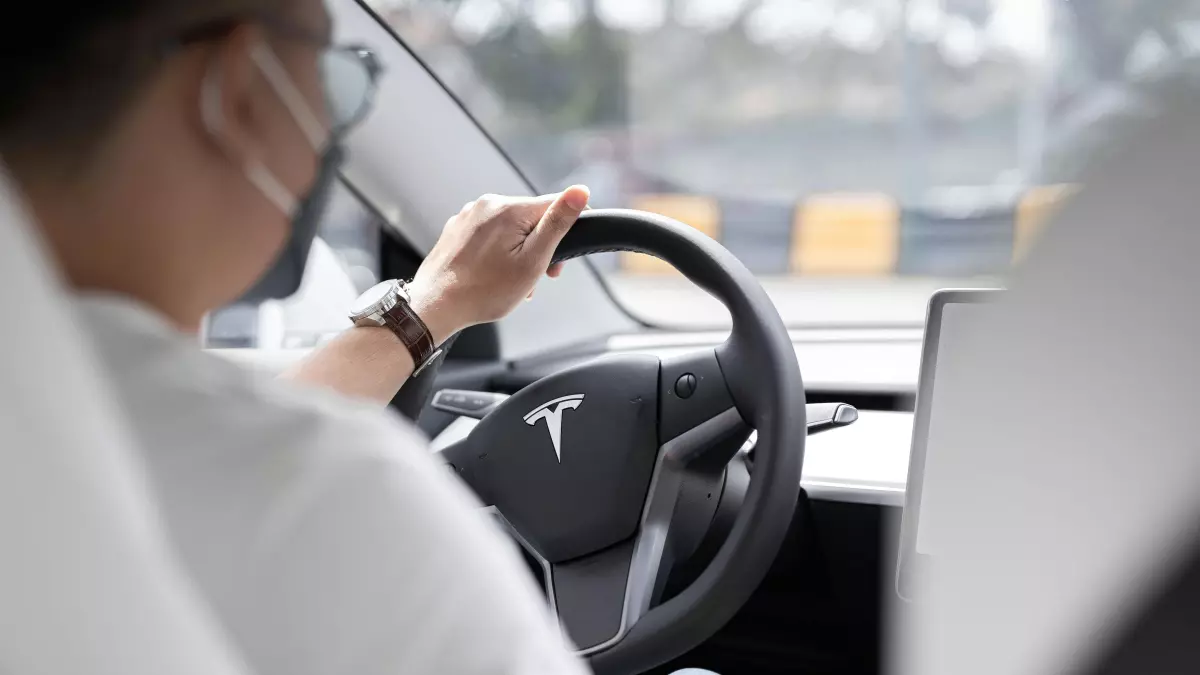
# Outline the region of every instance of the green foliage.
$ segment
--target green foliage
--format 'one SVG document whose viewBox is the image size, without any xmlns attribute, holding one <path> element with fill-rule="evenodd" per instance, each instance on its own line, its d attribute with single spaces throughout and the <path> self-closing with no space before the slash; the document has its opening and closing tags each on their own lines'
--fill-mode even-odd
<svg viewBox="0 0 1200 675">
<path fill-rule="evenodd" d="M 480 76 L 510 105 L 536 113 L 544 126 L 563 130 L 619 124 L 627 118 L 625 77 L 626 73 L 625 52 L 619 44 L 622 36 L 605 30 L 593 19 L 582 23 L 569 34 L 557 39 L 548 39 L 527 22 L 514 22 L 504 30 L 477 43 L 465 47 Z"/>
</svg>

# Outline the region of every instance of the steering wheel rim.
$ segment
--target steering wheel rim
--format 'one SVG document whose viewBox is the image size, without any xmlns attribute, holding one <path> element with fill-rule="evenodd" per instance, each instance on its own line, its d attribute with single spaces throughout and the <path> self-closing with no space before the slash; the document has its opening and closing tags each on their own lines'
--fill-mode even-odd
<svg viewBox="0 0 1200 675">
<path fill-rule="evenodd" d="M 755 277 L 727 249 L 692 228 L 664 216 L 632 210 L 603 209 L 584 212 L 553 255 L 556 262 L 599 252 L 632 251 L 659 257 L 724 304 L 734 320 L 730 337 L 721 346 L 675 364 L 653 359 L 659 402 L 655 421 L 658 446 L 631 553 L 620 628 L 614 638 L 581 650 L 597 674 L 640 672 L 677 657 L 712 635 L 736 613 L 765 577 L 788 530 L 799 494 L 806 426 L 804 389 L 793 345 L 775 307 Z M 753 477 L 729 533 L 707 566 L 689 586 L 660 604 L 650 606 L 649 589 L 642 590 L 642 610 L 630 611 L 634 572 L 639 555 L 661 554 L 666 534 L 650 535 L 647 515 L 655 508 L 667 508 L 671 519 L 678 494 L 663 506 L 657 498 L 669 492 L 670 467 L 688 463 L 743 424 L 758 431 Z M 545 382 L 544 393 L 536 393 L 513 405 L 517 413 L 537 397 L 584 389 L 577 384 L 555 386 L 557 380 L 579 382 L 592 376 L 615 382 L 635 381 L 650 366 L 630 356 L 595 366 L 587 365 L 542 379 L 513 398 Z M 477 466 L 489 454 L 467 444 L 444 451 L 449 462 L 488 503 L 496 503 L 495 465 Z M 683 401 L 673 388 L 675 372 L 695 371 L 710 394 L 711 402 Z M 551 554 L 542 560 L 571 558 L 583 550 L 559 539 L 543 537 L 541 548 Z M 481 445 L 491 428 L 513 433 L 520 425 L 505 419 L 486 427 L 487 417 L 477 428 Z M 533 549 L 520 532 L 520 518 L 508 524 L 528 551 Z M 643 484 L 623 482 L 615 492 L 626 495 Z M 612 555 L 617 546 L 590 554 L 584 558 Z M 569 629 L 564 606 L 554 607 Z M 589 405 L 600 411 L 604 401 Z M 554 435 L 554 448 L 557 456 L 559 441 Z M 722 392 L 713 381 L 725 384 Z"/>
</svg>

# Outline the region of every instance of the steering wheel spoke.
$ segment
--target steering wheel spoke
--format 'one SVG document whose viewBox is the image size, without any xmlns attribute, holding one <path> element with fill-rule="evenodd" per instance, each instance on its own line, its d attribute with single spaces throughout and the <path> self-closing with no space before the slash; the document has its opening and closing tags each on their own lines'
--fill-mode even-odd
<svg viewBox="0 0 1200 675">
<path fill-rule="evenodd" d="M 582 656 L 604 649 L 619 641 L 637 616 L 630 613 L 629 599 L 631 594 L 643 595 L 649 592 L 645 585 L 653 582 L 653 576 L 647 576 L 648 570 L 635 568 L 634 541 L 625 541 L 596 553 L 577 559 L 551 565 L 548 589 L 551 594 L 553 607 L 567 636 Z"/>
<path fill-rule="evenodd" d="M 740 423 L 745 417 L 738 411 L 730 392 L 715 349 L 704 349 L 663 360 L 660 370 L 660 407 L 659 434 L 660 444 L 664 445 L 690 431 L 731 411 Z M 696 444 L 697 436 L 693 435 L 693 442 L 688 444 L 689 457 L 683 458 L 687 463 L 705 459 L 722 466 L 732 457 L 731 453 L 717 452 L 710 459 L 705 456 L 724 449 L 716 440 L 706 445 Z"/>
<path fill-rule="evenodd" d="M 733 453 L 750 432 L 735 409 L 729 409 L 666 442 L 659 449 L 636 536 L 595 552 L 569 560 L 551 562 L 494 506 L 486 507 L 540 568 L 551 608 L 557 613 L 562 627 L 582 656 L 598 653 L 618 642 L 661 598 L 668 576 L 675 564 L 694 549 L 717 508 L 712 485 L 720 486 L 719 466 L 712 469 L 697 468 L 697 463 L 716 447 Z M 710 503 L 708 510 L 686 502 L 701 499 Z M 707 490 L 707 497 L 697 496 Z"/>
<path fill-rule="evenodd" d="M 637 542 L 631 539 L 583 557 L 557 563 L 549 563 L 494 506 L 486 508 L 497 522 L 522 548 L 529 559 L 538 565 L 550 607 L 557 616 L 565 634 L 581 656 L 602 650 L 618 641 L 646 609 L 637 599 L 651 597 L 658 571 L 643 566 L 644 560 L 637 557 Z"/>
</svg>

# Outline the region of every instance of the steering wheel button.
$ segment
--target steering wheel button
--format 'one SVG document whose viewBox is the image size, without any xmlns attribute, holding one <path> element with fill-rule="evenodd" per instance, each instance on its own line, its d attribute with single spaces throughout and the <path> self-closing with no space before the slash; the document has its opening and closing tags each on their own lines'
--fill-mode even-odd
<svg viewBox="0 0 1200 675">
<path fill-rule="evenodd" d="M 490 396 L 482 395 L 468 396 L 464 404 L 466 408 L 474 410 L 480 410 L 489 406 L 495 402 L 495 398 Z"/>
<path fill-rule="evenodd" d="M 685 399 L 689 398 L 695 393 L 697 385 L 696 377 L 691 373 L 687 373 L 678 377 L 674 388 L 676 395 L 680 398 Z"/>
</svg>

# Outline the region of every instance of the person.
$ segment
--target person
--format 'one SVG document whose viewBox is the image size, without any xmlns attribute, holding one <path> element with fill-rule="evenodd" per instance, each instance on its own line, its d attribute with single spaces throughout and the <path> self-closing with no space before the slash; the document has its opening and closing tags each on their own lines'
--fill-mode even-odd
<svg viewBox="0 0 1200 675">
<path fill-rule="evenodd" d="M 325 188 L 335 178 L 343 137 L 369 104 L 369 86 L 346 92 L 347 83 L 367 82 L 376 74 L 366 53 L 330 46 L 330 21 L 320 0 L 98 0 L 69 7 L 35 2 L 6 24 L 1 70 L 7 91 L 0 101 L 0 151 L 75 297 L 70 318 L 92 342 L 128 417 L 176 552 L 223 628 L 256 674 L 409 673 L 583 673 L 515 549 L 475 508 L 477 501 L 429 452 L 416 432 L 380 407 L 415 369 L 412 347 L 386 326 L 351 327 L 282 380 L 266 380 L 199 349 L 196 332 L 206 313 L 240 297 L 279 297 L 297 285 Z M 408 287 L 408 309 L 434 344 L 472 324 L 501 318 L 528 295 L 548 265 L 554 248 L 587 203 L 587 189 L 576 187 L 542 198 L 482 197 L 450 218 L 439 241 Z"/>
</svg>

